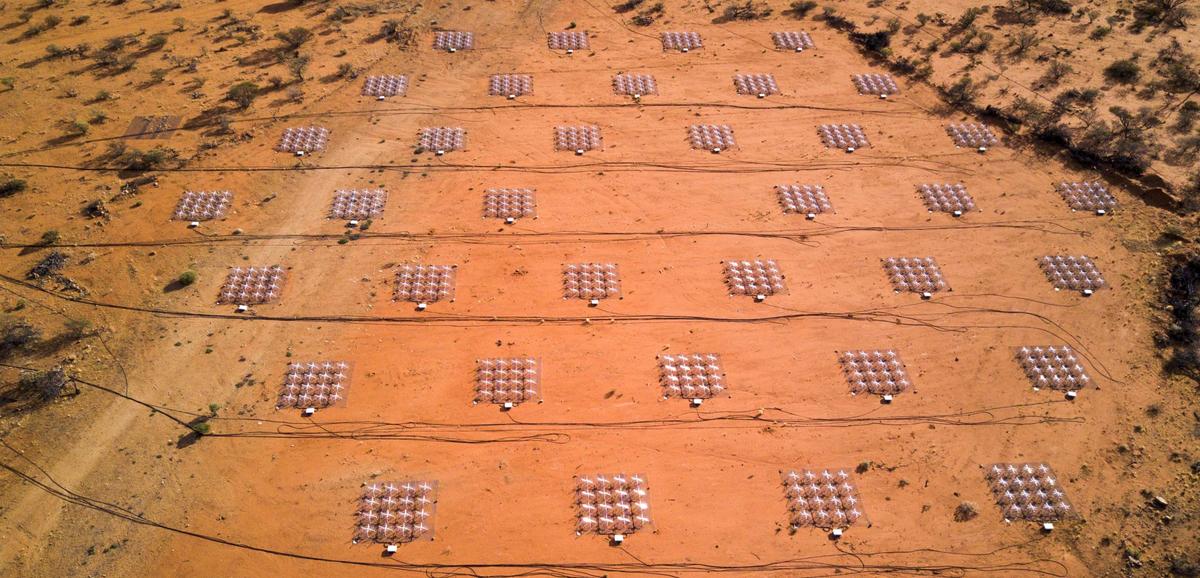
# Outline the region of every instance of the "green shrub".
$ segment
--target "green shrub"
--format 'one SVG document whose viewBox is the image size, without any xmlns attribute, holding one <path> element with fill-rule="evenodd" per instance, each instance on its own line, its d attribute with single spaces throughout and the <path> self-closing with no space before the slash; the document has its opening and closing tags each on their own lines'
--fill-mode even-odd
<svg viewBox="0 0 1200 578">
<path fill-rule="evenodd" d="M 24 179 L 10 178 L 6 178 L 2 181 L 0 181 L 0 197 L 8 197 L 24 191 L 27 189 L 27 183 Z"/>
<path fill-rule="evenodd" d="M 179 285 L 184 286 L 190 286 L 198 279 L 198 275 L 195 271 L 189 270 L 180 274 L 176 280 Z"/>
<path fill-rule="evenodd" d="M 256 83 L 245 81 L 236 84 L 231 87 L 227 94 L 226 99 L 236 104 L 241 109 L 246 109 L 251 105 L 260 92 L 260 88 Z"/>
<path fill-rule="evenodd" d="M 1131 84 L 1136 82 L 1139 78 L 1141 74 L 1141 68 L 1133 59 L 1123 59 L 1112 63 L 1103 70 L 1104 74 L 1107 79 L 1113 82 L 1124 84 Z"/>
</svg>

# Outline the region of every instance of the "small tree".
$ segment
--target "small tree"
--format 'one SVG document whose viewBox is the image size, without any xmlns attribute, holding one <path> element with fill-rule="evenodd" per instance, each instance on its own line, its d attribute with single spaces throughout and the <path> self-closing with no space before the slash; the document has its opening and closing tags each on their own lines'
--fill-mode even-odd
<svg viewBox="0 0 1200 578">
<path fill-rule="evenodd" d="M 303 74 L 309 63 L 309 58 L 306 56 L 296 56 L 288 60 L 287 63 L 289 69 L 297 81 L 303 81 L 304 77 Z"/>
<path fill-rule="evenodd" d="M 794 1 L 790 3 L 789 8 L 785 13 L 796 19 L 804 19 L 811 11 L 817 7 L 818 3 L 812 0 L 805 0 L 803 1 Z"/>
<path fill-rule="evenodd" d="M 954 105 L 959 106 L 965 105 L 973 103 L 978 94 L 979 90 L 970 75 L 964 75 L 952 85 L 944 89 L 944 94 L 948 102 Z"/>
<path fill-rule="evenodd" d="M 245 81 L 236 84 L 231 87 L 227 94 L 226 99 L 234 103 L 240 109 L 244 109 L 249 108 L 260 92 L 260 88 L 256 83 Z"/>
<path fill-rule="evenodd" d="M 198 275 L 195 271 L 189 270 L 180 274 L 177 279 L 177 283 L 181 286 L 189 286 L 193 284 L 198 279 Z"/>
<path fill-rule="evenodd" d="M 295 50 L 311 39 L 312 33 L 309 29 L 301 27 L 295 27 L 286 31 L 276 32 L 275 37 L 283 43 L 285 48 L 289 50 Z"/>
</svg>

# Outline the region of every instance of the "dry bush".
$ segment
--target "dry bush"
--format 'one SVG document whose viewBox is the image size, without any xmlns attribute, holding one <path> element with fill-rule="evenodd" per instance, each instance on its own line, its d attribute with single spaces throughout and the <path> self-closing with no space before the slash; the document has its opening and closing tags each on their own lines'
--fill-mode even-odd
<svg viewBox="0 0 1200 578">
<path fill-rule="evenodd" d="M 954 518 L 956 522 L 965 522 L 973 519 L 978 516 L 978 507 L 975 503 L 968 501 L 962 501 L 956 508 L 954 514 Z"/>
<path fill-rule="evenodd" d="M 734 21 L 750 21 L 763 19 L 769 17 L 773 13 L 773 9 L 765 3 L 752 0 L 746 0 L 745 2 L 735 3 L 725 8 L 721 16 L 713 19 L 713 23 L 722 23 Z"/>
<path fill-rule="evenodd" d="M 17 352 L 27 350 L 41 340 L 42 332 L 31 324 L 23 320 L 5 320 L 4 324 L 0 331 L 0 359 L 6 358 Z"/>
</svg>

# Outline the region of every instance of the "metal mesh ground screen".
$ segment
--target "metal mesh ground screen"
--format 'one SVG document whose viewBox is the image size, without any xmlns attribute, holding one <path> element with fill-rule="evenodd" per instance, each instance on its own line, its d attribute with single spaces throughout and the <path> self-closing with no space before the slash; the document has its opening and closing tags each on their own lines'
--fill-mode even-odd
<svg viewBox="0 0 1200 578">
<path fill-rule="evenodd" d="M 427 127 L 421 129 L 418 136 L 418 147 L 426 151 L 433 151 L 439 154 L 449 151 L 461 150 L 465 148 L 465 142 L 466 132 L 464 128 L 458 127 Z"/>
<path fill-rule="evenodd" d="M 849 151 L 870 146 L 869 142 L 862 127 L 857 124 L 823 124 L 818 127 L 818 132 L 824 145 L 829 148 L 843 149 Z"/>
<path fill-rule="evenodd" d="M 599 126 L 590 125 L 579 125 L 577 126 L 558 126 L 554 128 L 555 150 L 564 150 L 578 152 L 596 150 L 602 148 L 602 140 Z"/>
<path fill-rule="evenodd" d="M 587 31 L 562 31 L 548 33 L 547 40 L 549 48 L 553 50 L 580 50 L 589 48 L 588 35 Z"/>
<path fill-rule="evenodd" d="M 815 215 L 832 211 L 833 209 L 829 199 L 821 185 L 799 184 L 775 186 L 778 200 L 785 213 L 797 213 L 809 215 Z"/>
<path fill-rule="evenodd" d="M 789 523 L 791 528 L 813 527 L 822 529 L 845 528 L 851 526 L 863 516 L 856 486 L 853 482 L 851 475 L 844 469 L 804 470 L 790 470 L 783 475 L 784 492 L 789 514 Z"/>
<path fill-rule="evenodd" d="M 838 358 L 852 394 L 869 393 L 879 395 L 895 395 L 909 390 L 911 386 L 906 368 L 899 354 L 894 350 L 851 350 L 838 353 Z"/>
<path fill-rule="evenodd" d="M 619 269 L 616 263 L 572 263 L 563 265 L 563 293 L 564 299 L 582 299 L 587 300 L 620 297 L 621 291 Z"/>
<path fill-rule="evenodd" d="M 218 303 L 243 305 L 262 304 L 275 301 L 279 297 L 286 275 L 285 271 L 280 265 L 265 267 L 235 267 L 231 268 L 219 292 Z"/>
<path fill-rule="evenodd" d="M 1117 204 L 1117 199 L 1108 190 L 1105 184 L 1099 181 L 1085 181 L 1081 182 L 1062 182 L 1057 184 L 1055 188 L 1073 210 L 1093 211 L 1099 213 L 1104 213 L 1115 208 Z"/>
<path fill-rule="evenodd" d="M 755 259 L 753 260 L 731 260 L 722 262 L 724 279 L 730 295 L 735 296 L 745 295 L 757 297 L 779 294 L 786 292 L 785 277 L 774 259 Z"/>
<path fill-rule="evenodd" d="M 356 220 L 366 220 L 382 214 L 387 200 L 387 192 L 383 189 L 368 189 L 356 190 L 339 190 L 335 191 L 329 215 L 333 219 Z"/>
<path fill-rule="evenodd" d="M 663 398 L 700 399 L 708 399 L 718 395 L 726 389 L 725 375 L 719 354 L 713 353 L 693 353 L 689 354 L 662 355 L 658 357 L 659 381 L 663 391 Z"/>
<path fill-rule="evenodd" d="M 489 95 L 496 96 L 502 96 L 512 98 L 519 96 L 528 95 L 533 93 L 533 80 L 531 75 L 525 74 L 492 74 L 489 80 Z"/>
<path fill-rule="evenodd" d="M 1035 389 L 1048 388 L 1061 391 L 1074 391 L 1084 388 L 1092 383 L 1079 357 L 1069 345 L 1043 346 L 1036 345 L 1017 347 L 1014 352 L 1016 359 Z"/>
<path fill-rule="evenodd" d="M 482 216 L 486 218 L 514 219 L 529 217 L 536 217 L 536 193 L 534 189 L 528 188 L 497 188 L 486 190 L 484 194 Z"/>
<path fill-rule="evenodd" d="M 890 75 L 884 74 L 869 73 L 865 74 L 858 74 L 852 75 L 852 80 L 859 93 L 859 94 L 881 96 L 885 97 L 891 95 L 898 94 L 900 90 L 898 86 Z"/>
<path fill-rule="evenodd" d="M 1041 522 L 1049 522 L 1073 518 L 1076 512 L 1060 487 L 1057 477 L 1050 466 L 1044 463 L 998 463 L 985 467 L 985 478 L 989 484 L 997 504 L 1001 509 L 1006 520 L 1025 520 Z"/>
<path fill-rule="evenodd" d="M 991 129 L 982 123 L 952 123 L 947 126 L 947 133 L 957 147 L 966 147 L 984 149 L 994 146 L 998 143 L 998 139 Z"/>
<path fill-rule="evenodd" d="M 762 97 L 769 95 L 779 94 L 779 87 L 773 75 L 769 74 L 736 74 L 733 78 L 734 85 L 738 94 L 751 95 Z"/>
<path fill-rule="evenodd" d="M 619 473 L 609 475 L 575 476 L 575 505 L 577 521 L 576 528 L 577 534 L 593 533 L 601 535 L 632 534 L 651 525 L 651 519 L 647 483 L 644 475 Z"/>
<path fill-rule="evenodd" d="M 1056 290 L 1075 290 L 1089 293 L 1107 287 L 1107 283 L 1090 257 L 1082 255 L 1077 256 L 1069 255 L 1047 255 L 1038 259 L 1039 266 Z"/>
<path fill-rule="evenodd" d="M 965 185 L 959 183 L 953 184 L 943 183 L 920 184 L 917 188 L 919 195 L 930 212 L 945 212 L 959 216 L 975 209 L 976 205 L 973 199 L 966 189 Z"/>
<path fill-rule="evenodd" d="M 691 125 L 688 129 L 688 137 L 690 145 L 693 149 L 716 151 L 721 151 L 736 146 L 733 129 L 730 125 L 702 124 L 704 125 Z"/>
<path fill-rule="evenodd" d="M 541 365 L 538 359 L 530 357 L 514 357 L 510 358 L 494 358 L 480 359 L 476 361 L 474 402 L 479 403 L 510 404 L 516 405 L 541 398 Z"/>
<path fill-rule="evenodd" d="M 403 96 L 406 94 L 408 86 L 408 77 L 404 75 L 378 75 L 365 78 L 362 90 L 362 96 L 380 97 Z"/>
<path fill-rule="evenodd" d="M 628 73 L 626 74 L 618 74 L 613 77 L 613 88 L 615 94 L 622 95 L 639 97 L 643 95 L 654 94 L 658 94 L 658 88 L 656 80 L 654 76 L 647 74 Z"/>
<path fill-rule="evenodd" d="M 455 294 L 455 284 L 457 265 L 417 265 L 407 264 L 399 267 L 396 273 L 393 300 L 420 303 L 430 303 L 442 301 L 453 301 Z"/>
<path fill-rule="evenodd" d="M 421 540 L 432 540 L 434 535 L 433 521 L 437 500 L 437 482 L 432 480 L 409 480 L 392 482 L 369 482 L 364 485 L 355 510 L 356 525 L 353 537 L 353 543 L 371 542 L 381 544 L 400 544 Z"/>
<path fill-rule="evenodd" d="M 310 362 L 293 362 L 288 364 L 277 402 L 277 408 L 323 408 L 345 405 L 347 390 L 350 384 L 351 369 L 349 363 L 344 361 L 314 361 Z"/>
<path fill-rule="evenodd" d="M 896 258 L 892 257 L 883 260 L 882 265 L 895 291 L 900 292 L 933 293 L 950 289 L 943 276 L 939 266 L 933 257 L 904 257 Z"/>
<path fill-rule="evenodd" d="M 460 31 L 439 31 L 435 33 L 433 46 L 437 50 L 444 50 L 450 52 L 456 52 L 460 50 L 470 50 L 475 48 L 474 32 Z"/>
<path fill-rule="evenodd" d="M 202 221 L 223 218 L 226 214 L 233 198 L 233 194 L 229 191 L 185 191 L 171 216 L 174 220 L 195 221 Z"/>
<path fill-rule="evenodd" d="M 663 32 L 660 37 L 664 51 L 676 50 L 682 52 L 688 52 L 702 47 L 703 46 L 700 34 L 696 32 Z"/>
<path fill-rule="evenodd" d="M 807 32 L 793 31 L 771 32 L 772 40 L 776 49 L 800 52 L 814 47 L 811 37 Z"/>
<path fill-rule="evenodd" d="M 301 127 L 285 128 L 276 149 L 283 152 L 313 152 L 322 151 L 326 148 L 330 132 L 327 128 L 316 126 Z"/>
</svg>

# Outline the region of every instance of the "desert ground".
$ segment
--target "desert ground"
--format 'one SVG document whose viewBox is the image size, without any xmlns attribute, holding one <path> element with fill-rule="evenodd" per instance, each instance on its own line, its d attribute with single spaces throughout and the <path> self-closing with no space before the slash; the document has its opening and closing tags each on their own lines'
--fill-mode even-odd
<svg viewBox="0 0 1200 578">
<path fill-rule="evenodd" d="M 1145 178 L 1125 178 L 988 120 L 1001 141 L 984 152 L 954 146 L 947 124 L 981 121 L 938 89 L 958 72 L 944 61 L 927 80 L 896 75 L 899 91 L 885 99 L 858 93 L 850 75 L 890 71 L 815 10 L 801 14 L 781 2 L 750 18 L 723 18 L 727 4 L 558 2 L 201 3 L 10 4 L 3 9 L 0 174 L 24 185 L 0 199 L 0 302 L 6 333 L 0 368 L 5 394 L 0 420 L 0 574 L 7 576 L 324 576 L 405 574 L 510 576 L 697 575 L 1195 576 L 1200 564 L 1198 494 L 1200 421 L 1195 380 L 1164 368 L 1170 267 L 1194 248 L 1195 219 L 1180 209 L 1190 167 L 1155 159 L 1150 171 L 1176 187 L 1172 207 L 1146 196 Z M 386 553 L 383 543 L 354 539 L 363 485 L 410 480 L 437 482 L 429 534 Z M 577 531 L 576 478 L 617 472 L 645 477 L 652 521 L 615 546 L 605 535 Z M 825 527 L 791 527 L 784 475 L 806 469 L 850 472 L 863 514 L 836 540 Z M 1039 522 L 1006 518 L 984 474 L 994 463 L 1050 464 L 1074 511 L 1045 532 Z M 290 362 L 342 360 L 352 367 L 345 401 L 309 415 L 278 405 Z M 474 401 L 476 360 L 520 356 L 540 360 L 540 397 L 510 409 Z M 698 406 L 662 394 L 658 356 L 719 353 L 727 388 Z M 852 394 L 838 352 L 895 349 L 904 360 L 912 386 L 887 403 L 870 393 Z M 1073 400 L 1053 388 L 1034 389 L 1014 356 L 1020 346 L 1071 346 L 1092 381 Z M 217 299 L 230 268 L 277 266 L 287 273 L 277 299 L 242 311 Z M 456 265 L 454 299 L 417 304 L 392 298 L 398 270 L 417 264 Z M 622 294 L 596 304 L 563 297 L 563 265 L 617 263 Z M 723 261 L 774 259 L 787 287 L 760 303 L 725 286 Z M 1108 280 L 1093 296 L 1054 288 L 1038 265 L 1045 255 L 1087 255 Z M 934 256 L 949 287 L 930 296 L 892 290 L 883 259 Z M 383 212 L 352 228 L 328 215 L 335 190 L 376 188 L 389 193 Z M 534 188 L 538 214 L 509 223 L 480 216 L 486 189 Z M 231 191 L 228 213 L 194 227 L 171 216 L 185 191 Z M 977 207 L 958 217 L 928 210 L 917 191 L 923 183 L 964 183 Z M 1070 209 L 1055 184 L 1104 181 L 1118 204 L 1104 215 Z M 775 185 L 820 184 L 833 208 L 812 218 L 782 210 Z M 328 145 L 301 157 L 276 149 L 286 128 L 328 128 Z M 604 144 L 581 154 L 555 148 L 555 126 L 599 126 Z M 730 125 L 737 144 L 716 154 L 688 146 L 689 125 Z M 871 143 L 852 152 L 822 146 L 818 125 L 861 124 Z M 916 14 L 918 2 L 829 4 L 865 26 L 884 23 L 882 8 Z M 421 129 L 465 128 L 465 147 L 440 155 L 417 146 Z M 489 74 L 530 74 L 534 91 L 513 99 L 488 94 Z M 653 74 L 659 91 L 636 100 L 612 90 L 615 73 Z M 407 75 L 407 93 L 381 100 L 361 94 L 366 78 Z M 780 90 L 763 98 L 736 93 L 735 74 L 771 74 Z M 588 47 L 569 53 L 547 47 L 548 32 L 586 31 Z M 661 32 L 698 32 L 704 45 L 686 53 L 662 49 Z M 27 385 L 57 368 L 66 380 L 51 398 L 30 399 Z M 814 46 L 801 52 L 775 49 L 771 32 L 808 31 Z M 475 46 L 453 52 L 434 48 L 438 31 L 471 31 Z M 127 134 L 137 116 L 178 116 L 176 129 Z M 46 275 L 30 274 L 54 252 L 66 258 Z M 229 98 L 230 89 L 248 81 L 249 103 Z M 937 8 L 955 18 L 966 2 Z M 997 79 L 974 102 L 990 103 Z M 1103 38 L 1116 51 L 1124 29 Z"/>
</svg>

